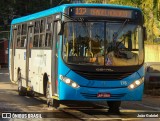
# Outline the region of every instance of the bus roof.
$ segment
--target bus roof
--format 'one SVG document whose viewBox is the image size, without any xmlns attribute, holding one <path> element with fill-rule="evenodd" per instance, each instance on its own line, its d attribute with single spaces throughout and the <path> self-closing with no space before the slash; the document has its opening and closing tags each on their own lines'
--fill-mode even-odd
<svg viewBox="0 0 160 121">
<path fill-rule="evenodd" d="M 33 14 L 18 18 L 14 19 L 11 24 L 16 24 L 24 22 L 29 21 L 43 17 L 51 15 L 56 13 L 63 12 L 66 8 L 71 7 L 78 7 L 76 6 L 82 7 L 80 6 L 87 7 L 107 7 L 112 8 L 127 9 L 137 10 L 142 11 L 138 8 L 132 7 L 131 6 L 127 6 L 112 4 L 64 4 L 60 6 L 59 6 L 46 10 L 39 12 Z"/>
</svg>

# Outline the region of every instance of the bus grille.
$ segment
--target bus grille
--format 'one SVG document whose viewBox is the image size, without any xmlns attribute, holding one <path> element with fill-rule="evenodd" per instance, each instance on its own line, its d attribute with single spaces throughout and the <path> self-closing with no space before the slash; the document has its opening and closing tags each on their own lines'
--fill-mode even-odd
<svg viewBox="0 0 160 121">
<path fill-rule="evenodd" d="M 105 72 L 107 73 L 101 72 L 102 73 L 98 72 L 94 73 L 96 72 L 87 72 L 75 71 L 76 73 L 89 80 L 120 80 L 132 74 L 131 72 L 126 72 L 128 73 L 124 72 L 107 72 L 109 73 Z"/>
<path fill-rule="evenodd" d="M 111 96 L 106 98 L 101 98 L 97 97 L 97 94 L 81 93 L 82 96 L 87 99 L 120 99 L 126 95 L 126 93 L 116 94 L 111 94 Z"/>
</svg>

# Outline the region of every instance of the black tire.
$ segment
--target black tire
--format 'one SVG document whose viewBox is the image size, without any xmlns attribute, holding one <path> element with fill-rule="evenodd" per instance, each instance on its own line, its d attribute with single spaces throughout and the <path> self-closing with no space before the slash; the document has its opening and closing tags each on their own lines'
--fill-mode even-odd
<svg viewBox="0 0 160 121">
<path fill-rule="evenodd" d="M 107 103 L 109 107 L 109 108 L 108 112 L 111 113 L 116 113 L 114 114 L 120 113 L 119 106 L 120 108 L 121 102 L 122 101 L 107 101 Z"/>
<path fill-rule="evenodd" d="M 21 96 L 25 96 L 27 91 L 26 90 L 22 85 L 21 74 L 20 70 L 17 75 L 18 87 L 18 94 Z"/>
<path fill-rule="evenodd" d="M 53 103 L 52 101 L 52 104 L 54 108 L 58 108 L 60 105 L 60 101 L 55 99 L 52 99 Z"/>
<path fill-rule="evenodd" d="M 28 91 L 27 92 L 27 96 L 32 97 L 34 97 L 35 96 L 35 92 L 32 90 Z"/>
<path fill-rule="evenodd" d="M 51 106 L 55 107 L 53 108 L 57 108 L 61 105 L 60 104 L 59 100 L 53 99 L 50 95 L 50 86 L 47 81 L 46 89 L 46 93 L 47 103 L 48 107 Z"/>
</svg>

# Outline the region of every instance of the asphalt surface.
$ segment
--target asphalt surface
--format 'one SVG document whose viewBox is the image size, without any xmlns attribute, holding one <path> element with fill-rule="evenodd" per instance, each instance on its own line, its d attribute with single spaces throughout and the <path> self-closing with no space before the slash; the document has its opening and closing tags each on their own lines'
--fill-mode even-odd
<svg viewBox="0 0 160 121">
<path fill-rule="evenodd" d="M 106 103 L 107 102 L 72 102 L 63 102 L 60 106 L 60 108 L 56 109 L 52 107 L 48 107 L 46 104 L 46 99 L 42 96 L 38 95 L 33 98 L 34 97 L 24 96 L 19 96 L 17 90 L 17 85 L 13 84 L 9 81 L 9 76 L 8 69 L 0 69 L 0 116 L 0 121 L 19 121 L 23 120 L 28 121 L 34 120 L 37 121 L 41 121 L 45 120 L 52 121 L 52 120 L 57 121 L 69 121 L 90 120 L 102 120 L 107 121 L 105 120 L 119 121 L 128 120 L 132 121 L 136 120 L 145 121 L 156 121 L 160 120 L 160 96 L 144 95 L 143 100 L 141 101 L 130 102 L 126 101 L 122 103 L 120 110 L 121 114 L 112 114 L 108 113 L 108 107 Z M 9 112 L 12 116 L 12 120 L 11 118 L 4 118 L 5 114 Z M 151 113 L 154 118 L 150 118 L 146 117 L 151 115 Z M 37 117 L 31 117 L 34 113 Z M 158 113 L 158 118 L 153 116 L 156 116 Z M 143 115 L 145 115 L 146 116 L 144 118 Z M 3 119 L 2 117 L 3 114 Z"/>
</svg>

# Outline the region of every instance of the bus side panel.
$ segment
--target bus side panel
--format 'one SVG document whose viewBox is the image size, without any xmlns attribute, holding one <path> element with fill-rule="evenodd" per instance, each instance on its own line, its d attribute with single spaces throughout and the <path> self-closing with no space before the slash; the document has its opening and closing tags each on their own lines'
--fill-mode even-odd
<svg viewBox="0 0 160 121">
<path fill-rule="evenodd" d="M 51 63 L 51 50 L 47 50 L 31 49 L 31 58 L 29 60 L 29 81 L 31 81 L 31 86 L 32 86 L 34 91 L 42 94 L 44 93 L 43 84 L 43 77 L 45 73 L 48 75 L 48 80 L 51 81 L 51 66 L 52 68 Z"/>
<path fill-rule="evenodd" d="M 15 76 L 14 80 L 18 79 L 17 78 L 16 76 L 18 72 L 18 68 L 20 68 L 21 75 L 22 85 L 24 87 L 26 87 L 26 61 L 25 63 L 26 57 L 26 49 L 16 49 L 15 59 L 16 57 L 15 62 L 15 67 L 14 74 L 15 74 L 14 78 Z"/>
</svg>

